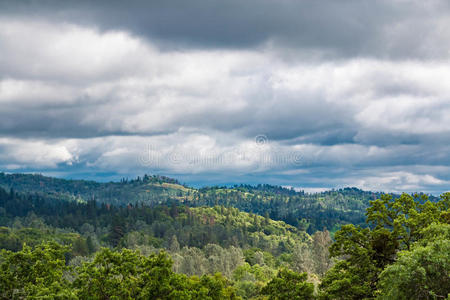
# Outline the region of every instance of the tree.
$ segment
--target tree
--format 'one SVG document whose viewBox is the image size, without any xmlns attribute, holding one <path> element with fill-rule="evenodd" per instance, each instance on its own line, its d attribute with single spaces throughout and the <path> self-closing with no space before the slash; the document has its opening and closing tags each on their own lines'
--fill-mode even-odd
<svg viewBox="0 0 450 300">
<path fill-rule="evenodd" d="M 374 259 L 375 253 L 371 245 L 370 230 L 357 227 L 353 225 L 345 225 L 335 235 L 335 242 L 330 248 L 330 255 L 333 257 L 340 257 L 345 256 L 347 259 L 339 261 L 327 272 L 320 285 L 322 299 L 360 299 L 373 298 L 373 294 L 376 288 L 379 273 L 382 269 L 378 267 Z"/>
<path fill-rule="evenodd" d="M 251 299 L 260 295 L 261 291 L 267 281 L 268 282 L 275 274 L 275 270 L 271 268 L 266 265 L 262 266 L 258 265 L 258 264 L 251 266 L 247 263 L 246 263 L 236 268 L 233 272 L 233 278 L 235 282 L 235 286 L 237 287 L 237 294 L 245 299 Z"/>
<path fill-rule="evenodd" d="M 89 235 L 86 240 L 86 244 L 88 249 L 88 253 L 91 254 L 95 252 L 96 251 L 96 247 L 93 241 L 91 236 Z"/>
<path fill-rule="evenodd" d="M 122 238 L 125 234 L 125 222 L 124 220 L 121 216 L 117 215 L 113 215 L 111 226 L 109 238 L 111 243 L 114 247 L 118 246 Z"/>
<path fill-rule="evenodd" d="M 315 266 L 315 261 L 313 260 L 313 256 L 311 246 L 310 248 L 308 244 L 303 243 L 301 244 L 296 244 L 292 254 L 291 261 L 291 263 L 292 269 L 298 272 L 314 273 Z"/>
<path fill-rule="evenodd" d="M 434 224 L 423 231 L 426 237 L 422 240 L 413 245 L 410 251 L 406 250 L 399 253 L 399 259 L 393 264 L 387 267 L 380 275 L 380 287 L 381 293 L 378 299 L 446 299 L 450 294 L 450 224 Z"/>
<path fill-rule="evenodd" d="M 441 195 L 441 201 L 434 203 L 427 201 L 426 195 L 413 195 L 403 194 L 399 197 L 394 199 L 391 195 L 383 195 L 380 199 L 370 202 L 371 206 L 366 210 L 367 221 L 372 228 L 361 228 L 360 226 L 348 225 L 343 226 L 335 235 L 335 241 L 330 248 L 330 257 L 345 258 L 337 263 L 324 277 L 320 286 L 321 290 L 321 297 L 325 299 L 356 299 L 373 298 L 377 295 L 377 291 L 380 273 L 388 266 L 396 262 L 398 251 L 411 249 L 412 245 L 424 237 L 423 229 L 432 223 L 441 221 L 448 211 L 450 194 Z"/>
<path fill-rule="evenodd" d="M 267 285 L 262 289 L 261 294 L 268 296 L 270 300 L 284 300 L 288 300 L 314 299 L 314 284 L 306 282 L 307 277 L 307 273 L 298 273 L 284 268 L 279 270 L 277 276 L 267 283 Z"/>
<path fill-rule="evenodd" d="M 411 244 L 421 238 L 421 230 L 434 222 L 438 222 L 440 218 L 440 212 L 445 201 L 445 193 L 442 197 L 442 201 L 435 203 L 430 202 L 425 194 L 420 195 L 416 194 L 413 196 L 403 193 L 400 197 L 395 199 L 390 195 L 382 195 L 380 199 L 371 202 L 366 214 L 367 217 L 366 222 L 374 226 L 373 231 L 380 231 L 396 239 L 398 243 L 397 247 L 402 250 L 409 249 Z"/>
<path fill-rule="evenodd" d="M 325 274 L 328 269 L 329 269 L 331 265 L 331 261 L 329 257 L 329 253 L 328 248 L 332 245 L 332 240 L 330 234 L 328 230 L 320 231 L 315 232 L 312 236 L 313 241 L 312 246 L 312 250 L 313 258 L 315 266 L 315 272 L 320 275 Z"/>
<path fill-rule="evenodd" d="M 34 248 L 24 245 L 22 251 L 16 252 L 2 250 L 0 258 L 0 299 L 19 299 L 23 298 L 74 299 L 75 295 L 70 287 L 70 283 L 63 277 L 63 273 L 69 271 L 65 261 L 65 255 L 70 249 L 52 242 L 39 245 Z"/>
<path fill-rule="evenodd" d="M 172 262 L 164 251 L 147 257 L 136 251 L 125 249 L 118 251 L 103 248 L 95 257 L 92 262 L 87 262 L 77 269 L 78 275 L 73 284 L 77 294 L 80 299 L 194 299 L 236 299 L 234 291 L 229 282 L 219 274 L 213 276 L 191 277 L 181 274 L 177 274 L 172 271 Z"/>
<path fill-rule="evenodd" d="M 78 297 L 87 299 L 91 297 L 99 299 L 119 298 L 125 299 L 142 297 L 144 293 L 153 295 L 156 298 L 163 295 L 169 295 L 171 288 L 170 283 L 171 267 L 171 263 L 164 253 L 147 257 L 141 256 L 138 252 L 126 249 L 116 252 L 109 249 L 103 248 L 95 257 L 94 261 L 85 263 L 77 269 L 78 275 L 74 283 Z"/>
<path fill-rule="evenodd" d="M 169 250 L 172 252 L 178 252 L 180 249 L 180 245 L 177 239 L 176 235 L 173 235 L 170 241 L 169 246 Z"/>
</svg>

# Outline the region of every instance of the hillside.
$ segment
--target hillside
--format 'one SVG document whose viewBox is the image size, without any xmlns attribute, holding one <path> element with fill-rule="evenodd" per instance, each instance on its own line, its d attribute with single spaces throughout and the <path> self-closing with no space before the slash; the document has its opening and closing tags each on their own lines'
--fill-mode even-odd
<svg viewBox="0 0 450 300">
<path fill-rule="evenodd" d="M 309 300 L 322 295 L 327 299 L 352 299 L 373 298 L 380 288 L 389 292 L 391 280 L 400 284 L 409 277 L 397 281 L 397 264 L 431 265 L 429 278 L 440 268 L 436 280 L 444 278 L 448 263 L 448 231 L 450 194 L 445 194 L 439 202 L 427 201 L 427 196 L 402 194 L 399 198 L 383 194 L 379 200 L 370 201 L 365 220 L 375 226 L 368 228 L 351 225 L 343 226 L 335 235 L 334 243 L 328 230 L 318 230 L 309 235 L 300 225 L 314 225 L 302 222 L 296 227 L 270 217 L 267 209 L 264 216 L 244 211 L 232 206 L 245 205 L 256 210 L 258 206 L 277 212 L 303 205 L 312 218 L 316 216 L 312 210 L 334 211 L 336 215 L 325 215 L 327 222 L 340 221 L 350 210 L 342 209 L 366 202 L 371 194 L 355 189 L 346 189 L 321 193 L 312 195 L 272 186 L 245 186 L 204 188 L 199 190 L 189 189 L 167 178 L 165 182 L 153 182 L 135 181 L 144 186 L 156 185 L 171 189 L 175 187 L 187 190 L 186 195 L 165 199 L 164 203 L 130 203 L 126 205 L 114 205 L 93 200 L 65 201 L 55 199 L 60 195 L 72 195 L 63 191 L 29 192 L 0 189 L 0 285 L 6 293 L 2 297 L 9 300 L 19 288 L 30 294 L 37 293 L 50 294 L 47 284 L 40 285 L 38 291 L 35 278 L 45 277 L 54 294 L 61 298 L 72 298 L 70 292 L 82 300 L 91 294 L 91 283 L 99 283 L 97 298 L 101 300 L 106 282 L 111 285 L 108 295 L 132 291 L 145 296 L 149 288 L 156 295 L 167 295 L 154 286 L 163 285 L 181 295 L 194 294 L 190 299 L 205 299 L 212 293 L 217 293 L 210 299 L 264 299 L 263 295 L 279 295 L 273 288 L 277 286 L 287 293 L 286 286 L 292 283 L 292 289 L 301 288 Z M 404 261 L 398 251 L 408 255 L 419 255 L 426 250 L 426 257 L 435 260 L 422 262 L 422 258 Z M 84 186 L 84 182 L 58 181 L 60 187 Z M 432 285 L 439 294 L 446 295 L 445 282 Z M 350 290 L 347 281 L 357 288 Z M 25 179 L 18 186 L 27 186 Z M 128 182 L 112 184 L 133 185 Z M 93 183 L 96 187 L 108 184 Z M 399 223 L 403 231 L 395 229 Z M 225 202 L 228 207 L 216 203 Z M 382 272 L 383 268 L 391 273 Z"/>
<path fill-rule="evenodd" d="M 94 200 L 83 203 L 61 201 L 57 202 L 40 196 L 9 193 L 0 188 L 0 226 L 14 227 L 21 218 L 25 224 L 38 228 L 49 226 L 53 228 L 70 228 L 76 232 L 83 232 L 89 223 L 93 228 L 104 228 L 109 232 L 109 226 L 120 227 L 119 235 L 104 233 L 98 237 L 114 247 L 123 242 L 122 238 L 126 238 L 128 234 L 137 231 L 141 233 L 146 232 L 152 237 L 148 245 L 160 246 L 169 244 L 171 239 L 175 234 L 181 247 L 186 246 L 194 246 L 201 247 L 209 243 L 216 243 L 222 246 L 261 247 L 271 251 L 275 254 L 280 244 L 292 245 L 298 242 L 306 242 L 310 240 L 310 236 L 302 231 L 281 221 L 276 221 L 260 216 L 242 212 L 235 208 L 227 208 L 222 206 L 210 207 L 196 207 L 192 208 L 178 205 L 149 207 L 141 205 L 137 206 L 119 207 L 97 204 Z M 53 231 L 44 231 L 48 235 Z"/>
<path fill-rule="evenodd" d="M 95 199 L 100 202 L 108 203 L 118 205 L 141 202 L 148 203 L 157 203 L 170 198 L 175 199 L 180 198 L 188 193 L 191 189 L 185 187 L 175 180 L 164 176 L 146 176 L 131 180 L 124 179 L 119 182 L 111 182 L 103 183 L 85 180 L 70 180 L 44 176 L 39 174 L 10 174 L 0 173 L 0 187 L 7 190 L 14 189 L 15 191 L 29 193 L 36 193 L 47 198 L 51 198 L 68 200 L 85 201 Z"/>
<path fill-rule="evenodd" d="M 104 183 L 84 180 L 71 180 L 49 177 L 37 174 L 10 174 L 0 173 L 0 186 L 8 191 L 12 189 L 20 193 L 36 194 L 47 199 L 83 202 L 94 200 L 98 202 L 118 206 L 132 204 L 143 204 L 151 206 L 167 203 L 185 204 L 192 207 L 203 206 L 212 207 L 216 206 L 235 207 L 242 211 L 256 214 L 276 220 L 280 220 L 311 234 L 318 230 L 327 229 L 334 233 L 342 224 L 358 224 L 365 227 L 365 211 L 371 201 L 380 197 L 383 193 L 377 192 L 364 191 L 357 188 L 346 188 L 315 193 L 308 193 L 282 187 L 265 184 L 255 185 L 237 185 L 230 187 L 206 187 L 198 189 L 188 187 L 179 183 L 176 179 L 157 175 L 146 175 L 129 180 L 124 178 L 119 182 L 108 182 Z M 437 197 L 429 196 L 430 200 L 437 201 Z"/>
<path fill-rule="evenodd" d="M 6 191 L 0 187 L 0 249 L 18 252 L 24 249 L 24 245 L 37 246 L 44 242 L 55 242 L 69 247 L 70 251 L 65 255 L 71 265 L 76 266 L 86 260 L 89 256 L 102 251 L 102 247 L 120 249 L 124 248 L 137 250 L 146 255 L 164 250 L 169 252 L 173 261 L 172 269 L 178 273 L 201 276 L 218 272 L 244 286 L 238 289 L 239 294 L 247 298 L 260 292 L 261 286 L 274 276 L 278 267 L 287 266 L 298 271 L 308 271 L 313 277 L 325 272 L 330 263 L 326 253 L 331 240 L 328 232 L 318 232 L 311 236 L 305 232 L 283 222 L 241 211 L 237 208 L 220 206 L 210 207 L 191 207 L 173 204 L 169 206 L 163 205 L 148 206 L 144 205 L 113 206 L 94 202 L 56 201 L 34 194 L 26 194 Z"/>
<path fill-rule="evenodd" d="M 275 220 L 281 220 L 291 225 L 311 233 L 326 228 L 335 231 L 343 224 L 351 223 L 364 225 L 364 213 L 370 201 L 380 197 L 380 193 L 367 192 L 354 188 L 348 188 L 311 194 L 271 185 L 242 185 L 230 187 L 207 187 L 199 189 L 190 188 L 180 184 L 177 180 L 162 176 L 151 176 L 145 175 L 132 180 L 122 180 L 118 182 L 99 183 L 94 181 L 80 180 L 69 180 L 29 174 L 8 174 L 0 173 L 0 186 L 7 190 L 12 189 L 21 193 L 35 193 L 47 199 L 62 200 L 84 202 L 94 199 L 99 202 L 115 205 L 124 205 L 142 203 L 148 205 L 156 205 L 166 203 L 182 203 L 192 206 L 212 206 L 220 205 L 228 207 L 235 207 L 243 211 L 270 217 Z"/>
</svg>

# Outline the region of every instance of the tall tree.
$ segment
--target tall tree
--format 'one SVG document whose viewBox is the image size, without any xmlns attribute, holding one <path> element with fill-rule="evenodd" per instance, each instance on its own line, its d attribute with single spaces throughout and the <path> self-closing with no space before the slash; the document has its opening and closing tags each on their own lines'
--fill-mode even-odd
<svg viewBox="0 0 450 300">
<path fill-rule="evenodd" d="M 335 235 L 335 242 L 330 248 L 330 256 L 337 258 L 346 258 L 337 263 L 326 275 L 321 283 L 322 297 L 326 299 L 370 299 L 376 296 L 380 273 L 389 265 L 396 262 L 398 250 L 410 250 L 412 245 L 423 237 L 422 229 L 434 222 L 439 222 L 449 209 L 449 192 L 441 196 L 441 201 L 434 203 L 427 201 L 426 195 L 414 195 L 402 194 L 399 198 L 394 198 L 390 195 L 384 195 L 379 199 L 371 202 L 366 214 L 370 229 L 352 225 L 345 225 Z"/>
<path fill-rule="evenodd" d="M 412 245 L 410 250 L 405 250 L 399 253 L 399 259 L 394 263 L 386 268 L 380 275 L 380 294 L 378 298 L 383 299 L 444 299 L 450 296 L 450 224 L 434 224 L 421 231 L 424 238 Z"/>
</svg>

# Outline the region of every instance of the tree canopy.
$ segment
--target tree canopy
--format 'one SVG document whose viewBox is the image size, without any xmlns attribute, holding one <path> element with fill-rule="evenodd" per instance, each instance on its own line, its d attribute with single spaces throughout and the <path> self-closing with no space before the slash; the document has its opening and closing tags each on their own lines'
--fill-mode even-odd
<svg viewBox="0 0 450 300">
<path fill-rule="evenodd" d="M 353 225 L 345 225 L 335 235 L 335 241 L 330 248 L 330 256 L 341 259 L 327 273 L 321 283 L 321 297 L 325 299 L 369 299 L 377 297 L 384 298 L 388 295 L 396 295 L 392 299 L 424 299 L 436 299 L 440 297 L 446 297 L 450 290 L 448 282 L 448 269 L 444 269 L 449 263 L 448 248 L 450 243 L 449 238 L 437 233 L 445 231 L 448 225 L 448 214 L 450 206 L 450 193 L 444 193 L 439 202 L 430 202 L 425 195 L 413 195 L 403 194 L 398 199 L 386 194 L 377 200 L 371 202 L 366 214 L 369 227 L 365 228 Z"/>
</svg>

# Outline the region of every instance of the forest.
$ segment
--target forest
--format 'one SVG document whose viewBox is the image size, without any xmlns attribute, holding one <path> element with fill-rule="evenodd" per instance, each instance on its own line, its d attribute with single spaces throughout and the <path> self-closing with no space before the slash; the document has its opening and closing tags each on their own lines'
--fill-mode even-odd
<svg viewBox="0 0 450 300">
<path fill-rule="evenodd" d="M 367 192 L 352 188 L 312 194 L 271 185 L 191 188 L 167 177 L 146 175 L 141 178 L 110 183 L 56 179 L 39 175 L 9 174 L 0 173 L 0 299 L 310 299 L 450 299 L 450 193 L 443 194 L 440 198 L 419 194 L 405 194 L 397 195 Z"/>
<path fill-rule="evenodd" d="M 143 204 L 150 206 L 162 204 L 178 203 L 192 207 L 197 206 L 216 206 L 235 207 L 242 211 L 268 217 L 274 220 L 279 220 L 304 230 L 311 234 L 318 230 L 326 228 L 332 232 L 336 231 L 342 224 L 354 224 L 365 225 L 364 213 L 370 201 L 379 198 L 382 193 L 365 191 L 355 188 L 347 188 L 311 194 L 289 188 L 264 184 L 255 186 L 247 185 L 223 186 L 206 187 L 197 189 L 182 184 L 175 179 L 156 175 L 146 175 L 132 179 L 123 178 L 122 181 L 102 183 L 84 180 L 69 180 L 43 176 L 38 174 L 10 174 L 0 173 L 0 186 L 9 191 L 11 189 L 29 194 L 37 194 L 47 199 L 86 202 L 90 200 L 117 206 Z M 437 200 L 431 196 L 430 200 Z"/>
</svg>

